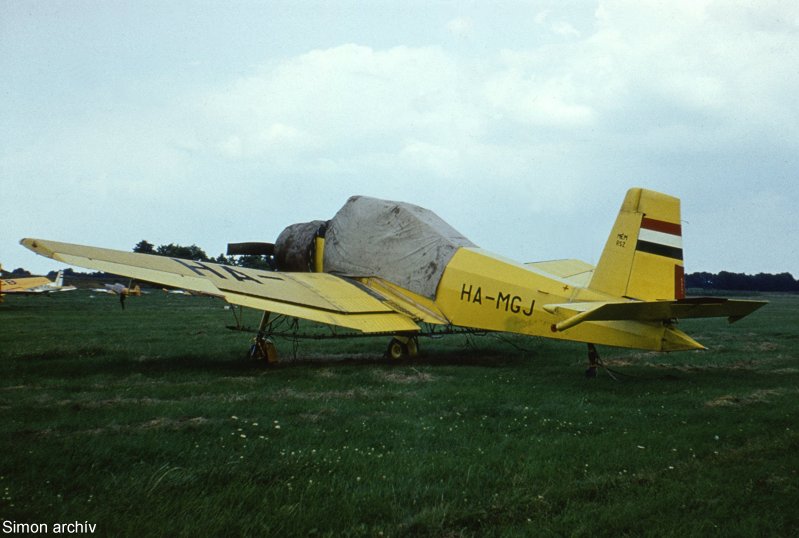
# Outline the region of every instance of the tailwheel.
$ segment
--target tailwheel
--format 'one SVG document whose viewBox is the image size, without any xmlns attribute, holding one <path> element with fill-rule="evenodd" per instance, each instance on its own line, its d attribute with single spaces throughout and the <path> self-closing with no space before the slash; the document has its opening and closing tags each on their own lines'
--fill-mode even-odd
<svg viewBox="0 0 799 538">
<path fill-rule="evenodd" d="M 588 356 L 589 366 L 584 375 L 588 378 L 597 378 L 597 368 L 599 364 L 600 357 L 598 352 L 594 344 L 588 343 Z"/>
<path fill-rule="evenodd" d="M 396 336 L 389 342 L 386 353 L 387 357 L 394 360 L 410 357 L 416 357 L 418 354 L 418 339 L 415 337 L 410 337 Z"/>
<path fill-rule="evenodd" d="M 249 357 L 258 360 L 266 360 L 268 364 L 273 364 L 278 362 L 278 356 L 276 347 L 271 339 L 261 337 L 257 337 L 249 350 Z"/>
</svg>

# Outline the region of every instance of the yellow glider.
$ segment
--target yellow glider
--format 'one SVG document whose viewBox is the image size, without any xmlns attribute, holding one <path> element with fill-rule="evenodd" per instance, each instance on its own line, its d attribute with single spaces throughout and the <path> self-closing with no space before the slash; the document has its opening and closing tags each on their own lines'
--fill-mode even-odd
<svg viewBox="0 0 799 538">
<path fill-rule="evenodd" d="M 415 335 L 429 334 L 432 325 L 514 333 L 589 343 L 591 352 L 595 344 L 660 351 L 703 349 L 701 345 L 675 326 L 679 318 L 727 317 L 731 323 L 761 307 L 765 302 L 704 298 L 685 299 L 680 204 L 677 198 L 636 187 L 628 191 L 597 267 L 575 259 L 522 264 L 481 250 L 431 212 L 415 205 L 353 196 L 332 220 L 292 225 L 281 234 L 276 245 L 266 244 L 277 260 L 278 271 L 260 270 L 25 238 L 20 243 L 39 254 L 70 264 L 219 297 L 230 303 L 265 311 L 259 341 L 269 332 L 269 313 L 306 319 L 369 333 L 389 333 L 403 336 L 388 349 L 395 356 L 415 347 Z"/>
</svg>

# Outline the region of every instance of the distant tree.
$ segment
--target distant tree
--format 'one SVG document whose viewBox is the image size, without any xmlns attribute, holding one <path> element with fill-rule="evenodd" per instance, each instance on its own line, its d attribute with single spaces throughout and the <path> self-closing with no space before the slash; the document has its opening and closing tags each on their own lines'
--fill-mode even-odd
<svg viewBox="0 0 799 538">
<path fill-rule="evenodd" d="M 195 245 L 187 246 L 176 245 L 171 243 L 168 245 L 161 245 L 157 247 L 155 254 L 163 256 L 194 260 L 199 261 L 210 261 L 206 253 L 199 247 Z"/>
<path fill-rule="evenodd" d="M 686 286 L 693 288 L 745 291 L 766 291 L 795 292 L 799 291 L 799 282 L 788 272 L 777 274 L 759 273 L 755 275 L 722 271 L 717 274 L 703 272 L 686 275 Z"/>
<path fill-rule="evenodd" d="M 687 288 L 693 288 L 714 289 L 714 275 L 708 272 L 699 272 L 697 273 L 691 273 L 686 275 L 685 284 Z"/>
<path fill-rule="evenodd" d="M 747 288 L 746 283 L 746 279 L 744 274 L 734 273 L 726 271 L 720 271 L 716 277 L 716 285 L 717 289 L 736 290 L 744 290 Z"/>
<path fill-rule="evenodd" d="M 259 255 L 243 255 L 238 257 L 236 265 L 242 267 L 266 270 L 275 270 L 274 258 L 273 256 Z"/>
<path fill-rule="evenodd" d="M 133 249 L 133 252 L 139 253 L 150 254 L 156 254 L 155 250 L 154 245 L 145 240 L 141 240 Z"/>
<path fill-rule="evenodd" d="M 220 264 L 225 265 L 236 265 L 235 260 L 226 256 L 223 254 L 219 254 L 216 258 L 212 258 L 210 261 Z"/>
<path fill-rule="evenodd" d="M 799 286 L 797 286 L 797 281 L 788 273 L 772 274 L 760 273 L 752 277 L 756 289 L 763 291 L 795 291 L 799 290 Z"/>
<path fill-rule="evenodd" d="M 275 270 L 274 257 L 272 256 L 260 255 L 236 255 L 228 256 L 221 254 L 215 258 L 211 258 L 210 261 L 221 264 L 226 265 L 265 270 L 270 271 Z"/>
</svg>

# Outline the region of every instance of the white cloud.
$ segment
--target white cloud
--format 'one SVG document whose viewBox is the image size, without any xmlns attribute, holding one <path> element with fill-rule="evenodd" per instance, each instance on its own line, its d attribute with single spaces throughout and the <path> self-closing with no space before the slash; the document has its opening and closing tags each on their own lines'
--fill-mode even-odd
<svg viewBox="0 0 799 538">
<path fill-rule="evenodd" d="M 463 70 L 456 59 L 439 48 L 414 48 L 400 47 L 381 51 L 358 45 L 345 45 L 325 50 L 315 50 L 266 69 L 262 73 L 240 79 L 228 87 L 203 100 L 203 108 L 215 130 L 222 133 L 220 148 L 229 150 L 227 141 L 237 140 L 233 151 L 224 151 L 227 156 L 261 158 L 278 149 L 283 155 L 295 151 L 298 160 L 316 159 L 337 160 L 356 155 L 392 152 L 401 154 L 406 138 L 424 138 L 430 144 L 451 143 L 477 134 L 482 124 L 470 88 L 478 85 L 467 80 L 475 74 Z"/>
<path fill-rule="evenodd" d="M 457 177 L 462 172 L 459 152 L 457 150 L 420 141 L 410 141 L 401 150 L 399 156 L 405 163 L 411 167 L 431 171 L 436 177 L 447 178 Z"/>
<path fill-rule="evenodd" d="M 354 44 L 316 50 L 264 67 L 260 72 L 243 77 L 204 100 L 219 150 L 228 157 L 262 159 L 280 155 L 285 166 L 323 162 L 329 171 L 332 163 L 379 161 L 401 167 L 408 152 L 405 142 L 409 139 L 460 158 L 435 159 L 455 168 L 429 167 L 443 177 L 450 177 L 460 161 L 479 159 L 486 147 L 495 146 L 497 133 L 515 133 L 500 144 L 532 142 L 522 129 L 558 129 L 565 142 L 578 145 L 586 132 L 612 146 L 651 151 L 719 146 L 734 139 L 742 140 L 750 129 L 796 129 L 798 121 L 789 96 L 799 84 L 799 74 L 781 68 L 785 61 L 797 64 L 799 40 L 784 29 L 766 34 L 725 2 L 636 3 L 630 0 L 610 0 L 599 4 L 594 31 L 581 39 L 579 30 L 548 11 L 539 12 L 534 19 L 575 40 L 525 49 L 505 50 L 489 59 L 472 60 L 440 47 L 397 47 L 383 50 Z M 449 30 L 459 32 L 472 28 L 471 20 L 461 16 L 448 22 Z M 796 21 L 796 9 L 786 8 L 783 20 Z"/>
<path fill-rule="evenodd" d="M 467 17 L 458 17 L 449 21 L 446 26 L 449 32 L 457 37 L 467 37 L 471 35 L 473 30 L 473 21 Z"/>
<path fill-rule="evenodd" d="M 545 24 L 546 21 L 550 14 L 550 10 L 542 10 L 535 15 L 534 20 L 537 24 L 541 25 Z"/>
<path fill-rule="evenodd" d="M 580 32 L 573 26 L 570 23 L 563 21 L 552 24 L 552 31 L 556 34 L 563 37 L 580 37 Z"/>
<path fill-rule="evenodd" d="M 582 34 L 570 23 L 563 20 L 551 21 L 551 10 L 542 10 L 535 15 L 533 19 L 535 23 L 541 26 L 546 25 L 553 34 L 566 38 L 579 38 Z"/>
<path fill-rule="evenodd" d="M 570 77 L 557 74 L 538 74 L 533 66 L 519 66 L 518 62 L 512 62 L 516 64 L 494 73 L 485 83 L 485 94 L 488 104 L 495 110 L 507 115 L 511 119 L 540 126 L 569 128 L 589 125 L 594 117 L 591 105 L 579 99 L 579 89 L 575 87 Z"/>
<path fill-rule="evenodd" d="M 234 135 L 228 137 L 219 143 L 218 148 L 222 155 L 229 158 L 240 158 L 243 152 L 242 141 L 240 137 Z"/>
</svg>

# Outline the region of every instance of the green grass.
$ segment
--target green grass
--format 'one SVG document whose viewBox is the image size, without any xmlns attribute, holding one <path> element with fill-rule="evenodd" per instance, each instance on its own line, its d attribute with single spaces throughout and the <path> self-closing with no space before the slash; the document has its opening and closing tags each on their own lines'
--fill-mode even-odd
<svg viewBox="0 0 799 538">
<path fill-rule="evenodd" d="M 220 302 L 208 298 L 153 295 L 129 298 L 125 312 L 112 297 L 91 298 L 83 291 L 46 297 L 9 297 L 0 308 L 0 374 L 0 518 L 21 523 L 96 522 L 99 535 L 408 536 L 707 536 L 796 535 L 799 531 L 799 366 L 797 359 L 799 296 L 767 296 L 771 304 L 732 327 L 721 320 L 687 321 L 682 327 L 712 350 L 668 355 L 600 348 L 605 364 L 622 374 L 616 381 L 602 371 L 596 380 L 584 379 L 585 345 L 526 338 L 456 337 L 421 341 L 421 358 L 393 363 L 381 358 L 387 338 L 300 342 L 295 358 L 290 341 L 277 341 L 286 362 L 274 368 L 244 359 L 249 337 L 222 328 L 233 320 Z M 255 325 L 259 316 L 253 311 L 246 322 Z"/>
</svg>

